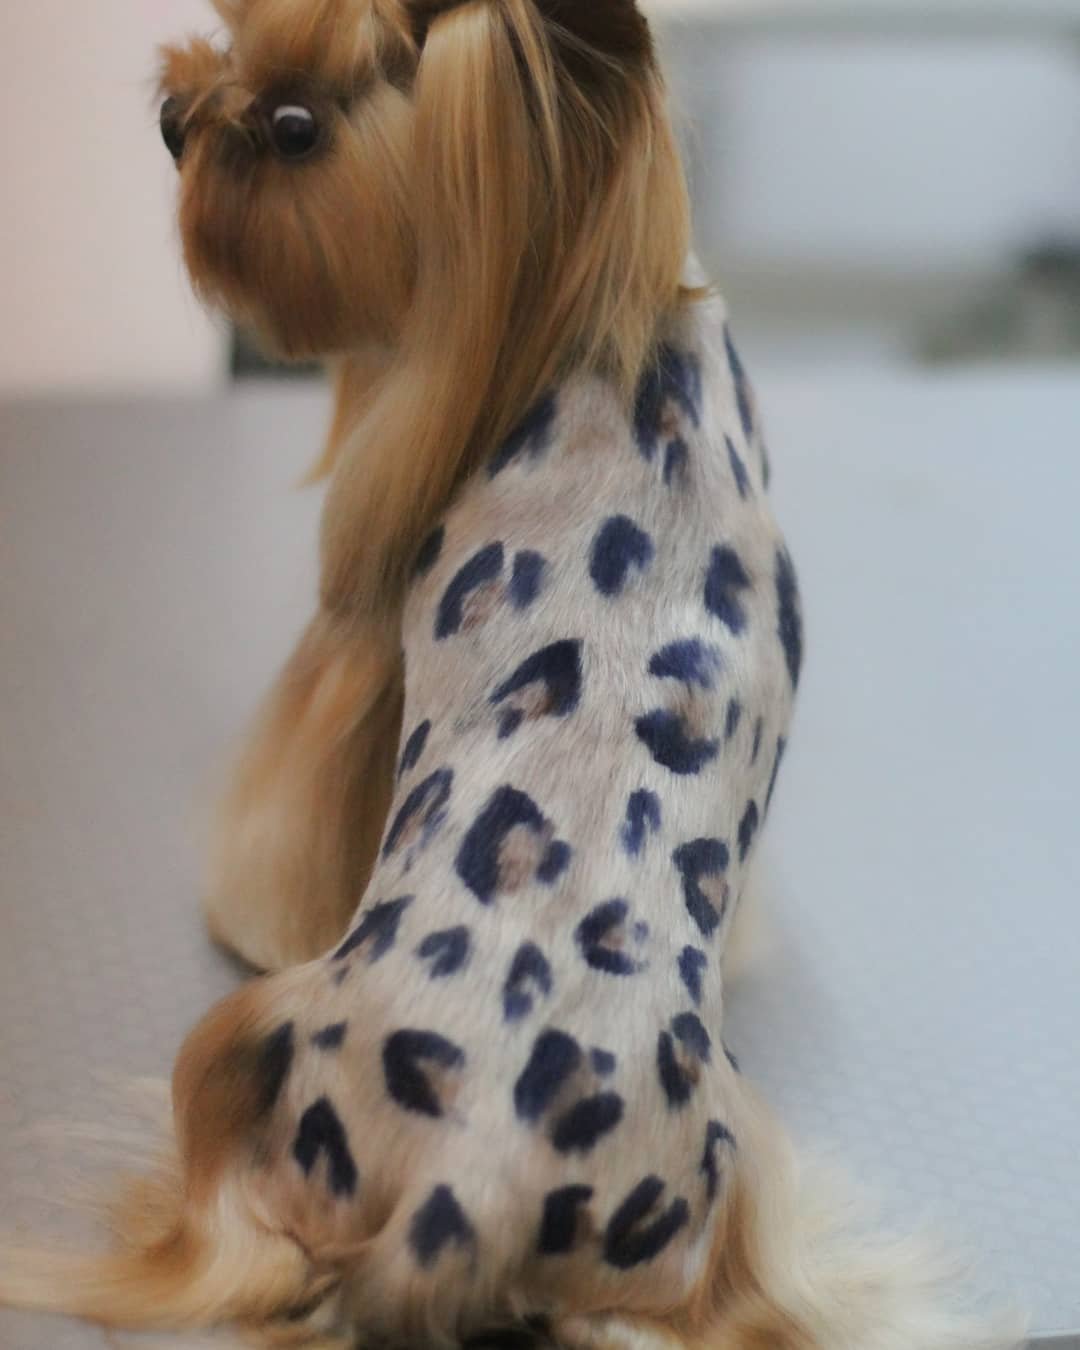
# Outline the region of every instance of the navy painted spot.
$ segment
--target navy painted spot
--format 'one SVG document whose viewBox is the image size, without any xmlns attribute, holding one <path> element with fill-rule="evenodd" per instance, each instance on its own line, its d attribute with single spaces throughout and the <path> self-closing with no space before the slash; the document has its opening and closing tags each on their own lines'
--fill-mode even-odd
<svg viewBox="0 0 1080 1350">
<path fill-rule="evenodd" d="M 638 858 L 642 855 L 649 835 L 657 833 L 661 827 L 661 799 L 653 792 L 643 789 L 633 792 L 628 801 L 625 820 L 620 835 L 623 848 L 630 857 Z"/>
<path fill-rule="evenodd" d="M 593 1048 L 590 1052 L 590 1062 L 595 1073 L 602 1077 L 608 1077 L 616 1071 L 617 1065 L 616 1056 L 610 1052 L 599 1048 Z"/>
<path fill-rule="evenodd" d="M 726 437 L 727 448 L 732 472 L 741 498 L 745 499 L 751 494 L 751 481 L 745 464 L 730 437 Z"/>
<path fill-rule="evenodd" d="M 273 1111 L 290 1073 L 295 1056 L 295 1031 L 293 1022 L 287 1022 L 264 1040 L 259 1052 L 255 1075 L 258 1088 L 257 1116 L 261 1118 Z"/>
<path fill-rule="evenodd" d="M 719 1186 L 719 1168 L 718 1153 L 722 1145 L 734 1149 L 737 1143 L 731 1132 L 723 1123 L 713 1120 L 707 1124 L 705 1145 L 700 1169 L 705 1174 L 707 1199 L 710 1204 L 715 1200 Z"/>
<path fill-rule="evenodd" d="M 780 738 L 778 740 L 766 798 L 765 808 L 766 812 L 769 810 L 773 796 L 779 772 L 787 747 L 786 739 Z"/>
<path fill-rule="evenodd" d="M 599 905 L 578 925 L 575 937 L 586 963 L 593 969 L 616 976 L 631 976 L 644 969 L 644 964 L 626 951 L 631 939 L 627 924 L 629 905 L 625 899 L 616 898 Z M 639 943 L 648 937 L 648 926 L 643 926 L 642 936 L 638 939 L 636 929 L 634 936 Z"/>
<path fill-rule="evenodd" d="M 503 1004 L 505 1020 L 512 1022 L 520 1020 L 532 1012 L 537 997 L 549 997 L 554 987 L 551 966 L 539 948 L 531 943 L 525 943 L 518 950 L 513 959 L 503 990 Z"/>
<path fill-rule="evenodd" d="M 726 843 L 716 839 L 703 838 L 682 845 L 673 853 L 673 861 L 682 878 L 686 907 L 692 919 L 705 937 L 710 937 L 722 921 L 726 910 L 728 895 L 727 883 L 722 880 L 731 859 Z M 712 895 L 705 892 L 702 881 L 720 879 Z"/>
<path fill-rule="evenodd" d="M 549 886 L 553 885 L 564 875 L 573 857 L 573 850 L 569 844 L 561 840 L 555 840 L 550 845 L 542 860 L 537 872 L 537 877 L 540 882 Z"/>
<path fill-rule="evenodd" d="M 429 720 L 425 720 L 415 729 L 406 742 L 402 752 L 398 774 L 399 778 L 416 768 L 424 752 L 433 725 Z"/>
<path fill-rule="evenodd" d="M 445 527 L 441 525 L 430 533 L 421 545 L 416 557 L 414 565 L 414 576 L 419 577 L 425 576 L 433 570 L 441 555 L 445 540 Z"/>
<path fill-rule="evenodd" d="M 447 978 L 463 970 L 468 962 L 470 954 L 470 934 L 468 928 L 460 926 L 430 934 L 421 942 L 416 953 L 421 959 L 430 963 L 428 972 L 431 979 Z"/>
<path fill-rule="evenodd" d="M 730 327 L 725 324 L 725 341 L 728 358 L 734 383 L 738 409 L 744 435 L 748 443 L 752 439 L 754 430 L 753 395 L 745 369 L 734 342 Z"/>
<path fill-rule="evenodd" d="M 392 1034 L 384 1044 L 382 1056 L 386 1085 L 390 1096 L 405 1110 L 435 1118 L 444 1115 L 443 1104 L 433 1082 L 439 1074 L 462 1069 L 465 1063 L 465 1054 L 460 1048 L 433 1031 L 402 1030 Z"/>
<path fill-rule="evenodd" d="M 707 956 L 699 949 L 689 945 L 684 947 L 679 957 L 678 964 L 680 976 L 695 1005 L 700 1005 L 702 993 L 702 977 L 707 965 Z"/>
<path fill-rule="evenodd" d="M 547 563 L 541 554 L 531 551 L 522 551 L 515 556 L 509 589 L 511 601 L 515 609 L 524 610 L 530 607 L 540 595 L 544 585 L 547 568 Z"/>
<path fill-rule="evenodd" d="M 412 843 L 418 835 L 423 844 L 428 843 L 445 821 L 453 783 L 453 769 L 442 768 L 420 783 L 410 792 L 391 825 L 383 850 L 383 857 L 389 857 L 404 843 Z"/>
<path fill-rule="evenodd" d="M 701 1066 L 711 1061 L 711 1041 L 703 1025 L 695 1014 L 685 1013 L 673 1019 L 670 1031 L 662 1031 L 658 1039 L 657 1064 L 660 1082 L 670 1107 L 678 1110 L 688 1102 L 700 1078 Z"/>
<path fill-rule="evenodd" d="M 479 901 L 486 905 L 493 903 L 500 888 L 500 854 L 506 837 L 519 826 L 540 836 L 548 825 L 534 801 L 524 793 L 506 785 L 495 792 L 467 832 L 456 859 L 456 869 L 459 877 Z"/>
<path fill-rule="evenodd" d="M 331 1193 L 340 1198 L 352 1197 L 355 1193 L 358 1181 L 358 1171 L 349 1147 L 346 1131 L 337 1113 L 328 1098 L 322 1097 L 303 1114 L 293 1148 L 293 1156 L 306 1175 L 310 1177 L 320 1157 L 325 1154 L 327 1161 L 327 1183 Z"/>
<path fill-rule="evenodd" d="M 671 643 L 653 655 L 648 668 L 651 675 L 658 678 L 673 679 L 708 690 L 714 688 L 716 677 L 724 666 L 719 648 L 696 639 L 687 639 Z"/>
<path fill-rule="evenodd" d="M 752 847 L 759 825 L 759 812 L 756 802 L 751 800 L 747 806 L 739 826 L 738 833 L 739 856 L 741 863 L 745 861 Z"/>
<path fill-rule="evenodd" d="M 520 1119 L 534 1123 L 546 1112 L 563 1086 L 582 1064 L 583 1054 L 576 1041 L 563 1032 L 549 1029 L 543 1032 L 536 1040 L 528 1062 L 515 1084 L 514 1097 L 516 1113 Z"/>
<path fill-rule="evenodd" d="M 347 1035 L 348 1023 L 343 1021 L 328 1026 L 313 1034 L 311 1038 L 312 1045 L 323 1051 L 335 1051 L 341 1048 Z"/>
<path fill-rule="evenodd" d="M 578 1102 L 555 1122 L 551 1134 L 551 1142 L 559 1153 L 589 1153 L 602 1138 L 616 1128 L 623 1118 L 624 1104 L 618 1094 L 609 1092 L 595 1095 Z"/>
<path fill-rule="evenodd" d="M 369 964 L 374 964 L 389 952 L 395 943 L 402 916 L 414 897 L 403 897 L 395 900 L 378 903 L 362 914 L 358 926 L 335 953 L 333 960 L 342 961 L 365 944 L 369 944 L 367 955 Z"/>
<path fill-rule="evenodd" d="M 560 1255 L 572 1251 L 577 1242 L 582 1218 L 581 1210 L 593 1197 L 593 1188 L 585 1185 L 571 1185 L 550 1192 L 545 1198 L 537 1249 L 539 1255 Z"/>
<path fill-rule="evenodd" d="M 764 726 L 764 719 L 760 717 L 756 720 L 751 760 L 751 764 L 755 764 L 759 755 L 762 741 Z"/>
<path fill-rule="evenodd" d="M 732 1069 L 737 1074 L 741 1073 L 740 1065 L 737 1058 L 725 1044 L 723 1048 L 724 1055 Z"/>
<path fill-rule="evenodd" d="M 759 454 L 761 462 L 763 483 L 766 489 L 769 489 L 771 478 L 771 464 L 768 449 L 766 444 L 764 438 L 759 436 L 758 441 Z"/>
<path fill-rule="evenodd" d="M 491 696 L 491 704 L 498 706 L 514 695 L 523 694 L 523 706 L 513 709 L 528 719 L 546 716 L 566 717 L 576 709 L 580 701 L 582 685 L 582 641 L 564 639 L 532 653 L 505 682 L 500 685 Z M 516 730 L 519 723 L 515 723 L 512 730 Z"/>
<path fill-rule="evenodd" d="M 632 571 L 645 572 L 654 557 L 654 546 L 648 534 L 625 515 L 617 515 L 605 521 L 593 543 L 590 562 L 590 574 L 598 592 L 610 598 L 618 596 L 626 586 Z"/>
<path fill-rule="evenodd" d="M 689 448 L 685 440 L 680 437 L 670 442 L 666 449 L 664 462 L 663 477 L 664 484 L 670 487 L 676 484 L 685 484 L 689 477 Z"/>
<path fill-rule="evenodd" d="M 474 1241 L 473 1229 L 451 1188 L 442 1184 L 434 1189 L 429 1197 L 413 1217 L 409 1231 L 409 1243 L 421 1267 L 428 1269 L 434 1266 L 447 1246 L 470 1247 Z"/>
<path fill-rule="evenodd" d="M 784 652 L 792 686 L 798 688 L 803 656 L 803 633 L 797 576 L 791 558 L 785 551 L 780 550 L 776 559 L 776 583 L 778 602 L 778 633 Z"/>
<path fill-rule="evenodd" d="M 492 479 L 521 456 L 526 455 L 533 461 L 537 460 L 550 445 L 557 412 L 557 400 L 554 393 L 549 393 L 534 406 L 502 445 L 490 462 L 488 472 Z"/>
<path fill-rule="evenodd" d="M 635 724 L 636 734 L 649 751 L 655 761 L 677 775 L 690 776 L 698 774 L 717 756 L 720 747 L 717 740 L 695 737 L 691 731 L 684 716 L 666 709 L 657 709 L 638 718 Z"/>
<path fill-rule="evenodd" d="M 700 422 L 701 384 L 701 365 L 692 353 L 682 351 L 670 344 L 663 344 L 658 349 L 655 361 L 648 366 L 639 384 L 635 399 L 634 420 L 635 435 L 639 450 L 645 460 L 652 463 L 658 446 L 682 439 L 679 420 L 685 416 L 695 428 Z"/>
<path fill-rule="evenodd" d="M 685 1199 L 678 1196 L 664 1211 L 656 1213 L 666 1185 L 659 1177 L 649 1176 L 633 1189 L 612 1215 L 604 1234 L 604 1256 L 607 1263 L 618 1269 L 626 1270 L 655 1259 L 671 1242 L 689 1220 L 689 1207 Z"/>
<path fill-rule="evenodd" d="M 730 741 L 736 733 L 740 724 L 742 715 L 742 707 L 738 700 L 733 698 L 729 702 L 725 722 L 725 740 Z"/>
<path fill-rule="evenodd" d="M 750 587 L 750 580 L 736 552 L 730 546 L 721 546 L 713 549 L 705 583 L 704 599 L 707 610 L 737 636 L 745 630 L 747 623 L 746 613 L 740 598 L 742 592 Z"/>
<path fill-rule="evenodd" d="M 470 597 L 481 588 L 497 581 L 502 575 L 504 560 L 504 551 L 502 543 L 493 543 L 476 553 L 459 571 L 450 583 L 440 602 L 435 627 L 435 638 L 440 641 L 459 633 L 465 622 L 465 606 Z"/>
</svg>

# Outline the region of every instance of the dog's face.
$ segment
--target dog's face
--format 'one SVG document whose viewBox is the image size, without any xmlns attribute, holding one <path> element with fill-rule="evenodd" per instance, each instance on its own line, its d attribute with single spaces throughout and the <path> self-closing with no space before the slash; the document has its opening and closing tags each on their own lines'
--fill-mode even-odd
<svg viewBox="0 0 1080 1350">
<path fill-rule="evenodd" d="M 417 62 L 416 45 L 401 0 L 213 0 L 228 27 L 229 45 L 219 48 L 202 39 L 163 51 L 162 136 L 180 171 L 179 217 L 185 260 L 196 289 L 289 358 L 329 354 L 371 340 L 391 342 L 406 310 L 416 264 L 408 169 L 412 129 L 411 86 Z"/>
</svg>

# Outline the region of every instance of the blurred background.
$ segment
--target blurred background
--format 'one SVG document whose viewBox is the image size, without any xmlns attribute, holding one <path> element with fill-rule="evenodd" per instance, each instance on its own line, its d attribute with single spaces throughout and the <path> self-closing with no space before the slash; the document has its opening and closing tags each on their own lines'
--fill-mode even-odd
<svg viewBox="0 0 1080 1350">
<path fill-rule="evenodd" d="M 936 361 L 1072 361 L 1080 350 L 1080 8 L 1075 0 L 649 0 L 664 37 L 694 173 L 701 253 L 733 301 L 745 341 L 764 359 L 801 362 Z M 152 75 L 155 43 L 213 24 L 204 0 L 97 0 L 93 6 L 37 0 L 11 8 L 1 62 L 0 110 L 11 133 L 0 144 L 4 189 L 0 218 L 0 394 L 212 389 L 229 376 L 231 339 L 198 310 L 182 277 L 172 225 L 172 168 L 157 139 Z"/>
</svg>

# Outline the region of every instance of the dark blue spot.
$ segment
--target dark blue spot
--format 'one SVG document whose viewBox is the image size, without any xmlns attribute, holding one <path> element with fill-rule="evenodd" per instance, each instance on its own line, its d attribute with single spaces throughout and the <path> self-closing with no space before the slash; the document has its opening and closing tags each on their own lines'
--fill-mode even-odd
<svg viewBox="0 0 1080 1350">
<path fill-rule="evenodd" d="M 674 1109 L 680 1108 L 688 1102 L 700 1078 L 701 1066 L 711 1061 L 711 1042 L 706 1030 L 695 1014 L 685 1013 L 673 1019 L 670 1031 L 661 1032 L 658 1039 L 657 1064 L 660 1081 L 669 1105 Z"/>
<path fill-rule="evenodd" d="M 256 1070 L 258 1089 L 257 1117 L 261 1118 L 270 1113 L 276 1104 L 287 1080 L 293 1064 L 295 1049 L 294 1023 L 289 1022 L 284 1024 L 264 1040 L 259 1052 Z"/>
<path fill-rule="evenodd" d="M 764 727 L 764 719 L 759 717 L 755 725 L 751 764 L 756 763 L 760 750 Z"/>
<path fill-rule="evenodd" d="M 429 975 L 432 979 L 447 978 L 461 971 L 467 963 L 470 955 L 470 934 L 466 927 L 461 926 L 430 934 L 417 948 L 417 955 L 423 960 L 430 962 Z"/>
<path fill-rule="evenodd" d="M 771 464 L 767 446 L 763 437 L 758 437 L 758 446 L 762 469 L 762 478 L 765 488 L 769 489 L 771 478 Z"/>
<path fill-rule="evenodd" d="M 534 603 L 540 594 L 543 587 L 547 565 L 543 555 L 532 551 L 524 551 L 517 554 L 515 558 L 509 590 L 513 606 L 520 611 L 526 609 Z"/>
<path fill-rule="evenodd" d="M 729 325 L 725 325 L 725 341 L 728 358 L 734 382 L 739 414 L 744 435 L 748 443 L 752 439 L 754 430 L 753 397 L 752 392 L 745 368 L 736 348 Z"/>
<path fill-rule="evenodd" d="M 550 964 L 538 947 L 531 943 L 524 943 L 514 956 L 503 990 L 504 1015 L 507 1021 L 518 1021 L 533 1011 L 535 996 L 549 997 L 554 983 Z"/>
<path fill-rule="evenodd" d="M 567 717 L 576 709 L 580 701 L 582 682 L 582 642 L 578 640 L 562 640 L 532 653 L 505 682 L 500 685 L 491 696 L 491 702 L 495 707 L 517 694 L 528 690 L 524 709 L 515 709 L 528 718 L 547 716 Z"/>
<path fill-rule="evenodd" d="M 402 753 L 399 769 L 399 778 L 412 771 L 417 765 L 425 750 L 432 727 L 432 723 L 428 719 L 419 725 L 407 740 Z"/>
<path fill-rule="evenodd" d="M 452 769 L 444 768 L 432 774 L 410 792 L 391 825 L 383 850 L 383 857 L 389 857 L 408 838 L 419 832 L 425 845 L 446 820 L 446 806 L 450 798 L 454 776 Z"/>
<path fill-rule="evenodd" d="M 595 1095 L 580 1101 L 556 1121 L 551 1132 L 551 1142 L 559 1153 L 588 1153 L 603 1137 L 617 1127 L 624 1115 L 624 1103 L 617 1094 L 609 1092 Z"/>
<path fill-rule="evenodd" d="M 585 1185 L 570 1185 L 551 1192 L 545 1198 L 537 1250 L 540 1255 L 559 1255 L 572 1251 L 577 1241 L 581 1209 L 593 1196 L 593 1188 Z"/>
<path fill-rule="evenodd" d="M 704 936 L 711 936 L 723 919 L 727 904 L 727 885 L 722 880 L 719 887 L 719 909 L 701 885 L 702 880 L 708 878 L 722 878 L 730 860 L 728 847 L 721 840 L 705 838 L 692 841 L 678 848 L 673 855 L 673 862 L 682 877 L 686 907 L 690 915 Z"/>
<path fill-rule="evenodd" d="M 677 438 L 668 445 L 665 455 L 663 474 L 663 480 L 666 486 L 670 486 L 674 483 L 685 484 L 689 475 L 689 448 L 683 438 Z"/>
<path fill-rule="evenodd" d="M 766 812 L 769 810 L 773 796 L 779 772 L 786 750 L 787 744 L 786 739 L 780 737 L 778 741 L 767 793 L 765 807 Z"/>
<path fill-rule="evenodd" d="M 435 628 L 435 640 L 443 640 L 459 632 L 465 620 L 465 605 L 470 596 L 482 587 L 494 583 L 503 574 L 504 552 L 502 543 L 493 543 L 476 553 L 459 571 L 450 583 L 440 602 Z"/>
<path fill-rule="evenodd" d="M 750 587 L 750 580 L 738 556 L 733 549 L 727 546 L 713 548 L 705 583 L 704 602 L 708 611 L 723 623 L 736 636 L 745 630 L 747 621 L 745 610 L 739 597 L 741 593 Z"/>
<path fill-rule="evenodd" d="M 482 904 L 492 904 L 498 892 L 500 879 L 500 850 L 507 836 L 517 827 L 523 826 L 540 835 L 548 824 L 539 809 L 529 796 L 513 788 L 505 785 L 495 792 L 466 834 L 456 859 L 456 869 L 459 877 Z"/>
<path fill-rule="evenodd" d="M 385 1042 L 382 1053 L 385 1081 L 390 1096 L 405 1110 L 437 1118 L 444 1114 L 442 1102 L 423 1066 L 429 1065 L 436 1071 L 458 1070 L 465 1065 L 465 1054 L 460 1048 L 436 1033 L 429 1031 L 402 1030 L 392 1034 Z"/>
<path fill-rule="evenodd" d="M 696 639 L 688 639 L 673 642 L 654 654 L 649 665 L 649 673 L 655 677 L 673 679 L 708 690 L 712 689 L 723 664 L 721 653 L 716 647 Z"/>
<path fill-rule="evenodd" d="M 555 840 L 550 845 L 537 871 L 537 878 L 542 884 L 550 886 L 555 884 L 568 868 L 573 856 L 573 850 L 569 844 L 561 840 Z"/>
<path fill-rule="evenodd" d="M 751 494 L 751 483 L 748 471 L 733 442 L 730 437 L 726 437 L 726 441 L 730 464 L 740 496 L 745 499 Z"/>
<path fill-rule="evenodd" d="M 685 776 L 698 774 L 717 756 L 720 747 L 718 741 L 693 737 L 683 716 L 669 710 L 657 709 L 637 719 L 635 729 L 638 737 L 648 749 L 655 761 L 675 774 Z"/>
<path fill-rule="evenodd" d="M 342 961 L 366 943 L 370 942 L 368 953 L 368 963 L 373 964 L 384 956 L 394 945 L 402 916 L 414 897 L 403 897 L 396 900 L 378 903 L 362 914 L 358 926 L 335 953 L 333 960 Z"/>
<path fill-rule="evenodd" d="M 599 905 L 579 924 L 575 936 L 586 963 L 593 969 L 616 976 L 628 976 L 636 974 L 644 968 L 644 964 L 636 960 L 624 950 L 627 942 L 626 922 L 630 907 L 625 899 L 616 898 Z M 648 935 L 646 927 L 639 941 Z"/>
<path fill-rule="evenodd" d="M 590 562 L 590 574 L 598 591 L 608 597 L 616 597 L 623 591 L 632 569 L 642 572 L 648 568 L 654 556 L 654 546 L 648 534 L 626 516 L 620 515 L 605 520 L 593 543 Z"/>
<path fill-rule="evenodd" d="M 414 563 L 414 576 L 421 577 L 431 572 L 439 560 L 445 541 L 445 527 L 440 525 L 428 535 L 420 547 Z"/>
<path fill-rule="evenodd" d="M 738 829 L 739 858 L 741 862 L 745 861 L 752 847 L 759 825 L 759 812 L 756 802 L 751 800 L 747 806 Z"/>
<path fill-rule="evenodd" d="M 776 582 L 778 601 L 778 634 L 784 651 L 792 686 L 797 687 L 799 682 L 803 653 L 803 631 L 797 578 L 791 558 L 785 551 L 779 551 L 776 560 Z"/>
<path fill-rule="evenodd" d="M 700 949 L 687 945 L 681 952 L 678 963 L 680 976 L 695 1005 L 700 1005 L 702 993 L 702 977 L 707 964 L 707 956 Z"/>
<path fill-rule="evenodd" d="M 742 707 L 738 700 L 731 699 L 728 705 L 725 723 L 725 740 L 730 741 L 737 731 L 740 724 L 742 713 Z"/>
<path fill-rule="evenodd" d="M 686 417 L 695 428 L 700 422 L 701 382 L 701 365 L 693 354 L 681 351 L 669 343 L 658 347 L 655 361 L 646 368 L 636 394 L 634 414 L 634 428 L 639 451 L 647 462 L 653 462 L 658 446 L 680 439 L 679 417 Z"/>
<path fill-rule="evenodd" d="M 613 1214 L 605 1231 L 604 1246 L 604 1259 L 617 1269 L 626 1270 L 652 1260 L 664 1250 L 689 1220 L 689 1206 L 684 1198 L 678 1197 L 650 1222 L 645 1222 L 655 1213 L 665 1189 L 665 1184 L 659 1177 L 649 1176 L 634 1188 Z"/>
<path fill-rule="evenodd" d="M 614 1073 L 617 1067 L 617 1061 L 615 1055 L 608 1051 L 598 1048 L 593 1048 L 590 1052 L 590 1061 L 593 1069 L 600 1077 L 607 1077 Z"/>
<path fill-rule="evenodd" d="M 582 1052 L 576 1041 L 564 1033 L 556 1030 L 547 1030 L 537 1038 L 527 1064 L 515 1084 L 514 1097 L 516 1113 L 520 1119 L 535 1123 L 549 1108 L 560 1090 L 583 1063 Z"/>
<path fill-rule="evenodd" d="M 512 737 L 525 721 L 525 713 L 521 710 L 514 707 L 503 712 L 500 716 L 498 724 L 498 738 L 503 741 Z"/>
<path fill-rule="evenodd" d="M 345 1128 L 328 1098 L 322 1097 L 303 1114 L 293 1149 L 293 1156 L 306 1175 L 310 1177 L 320 1156 L 325 1153 L 327 1160 L 327 1181 L 330 1191 L 337 1197 L 349 1197 L 355 1194 L 358 1180 L 358 1172 L 349 1147 Z"/>
<path fill-rule="evenodd" d="M 626 818 L 621 830 L 621 842 L 626 853 L 632 857 L 640 857 L 644 850 L 647 838 L 650 833 L 657 833 L 661 827 L 661 799 L 653 792 L 643 789 L 634 792 L 628 800 Z"/>
<path fill-rule="evenodd" d="M 705 1176 L 707 1200 L 710 1204 L 715 1200 L 719 1186 L 719 1168 L 717 1154 L 721 1144 L 733 1149 L 737 1146 L 734 1137 L 728 1128 L 720 1122 L 713 1120 L 708 1123 L 704 1151 L 701 1163 L 701 1169 Z"/>
<path fill-rule="evenodd" d="M 326 1051 L 332 1051 L 340 1049 L 344 1042 L 348 1028 L 348 1023 L 343 1021 L 326 1027 L 312 1035 L 311 1042 L 316 1048 Z"/>
<path fill-rule="evenodd" d="M 531 460 L 537 460 L 550 445 L 557 409 L 557 401 L 554 393 L 549 393 L 534 406 L 502 445 L 490 462 L 488 470 L 490 478 L 494 478 L 522 454 L 527 454 Z"/>
<path fill-rule="evenodd" d="M 736 1057 L 725 1044 L 723 1050 L 725 1056 L 733 1071 L 737 1074 L 741 1073 L 739 1062 Z"/>
<path fill-rule="evenodd" d="M 473 1230 L 451 1188 L 441 1184 L 434 1189 L 428 1199 L 412 1218 L 409 1231 L 409 1243 L 420 1265 L 426 1269 L 433 1267 L 444 1250 L 450 1243 L 465 1248 L 474 1242 Z"/>
</svg>

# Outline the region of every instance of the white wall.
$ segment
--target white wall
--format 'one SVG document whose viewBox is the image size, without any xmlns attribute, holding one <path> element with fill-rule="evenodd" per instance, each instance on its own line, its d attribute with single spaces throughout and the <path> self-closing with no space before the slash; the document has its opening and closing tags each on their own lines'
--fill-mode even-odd
<svg viewBox="0 0 1080 1350">
<path fill-rule="evenodd" d="M 13 0 L 5 6 L 0 72 L 0 394 L 58 390 L 209 387 L 224 371 L 224 342 L 189 295 L 179 260 L 171 215 L 175 173 L 160 140 L 152 92 L 156 43 L 211 24 L 210 7 L 199 0 Z"/>
</svg>

